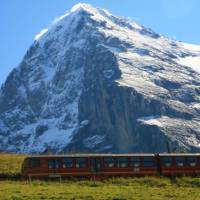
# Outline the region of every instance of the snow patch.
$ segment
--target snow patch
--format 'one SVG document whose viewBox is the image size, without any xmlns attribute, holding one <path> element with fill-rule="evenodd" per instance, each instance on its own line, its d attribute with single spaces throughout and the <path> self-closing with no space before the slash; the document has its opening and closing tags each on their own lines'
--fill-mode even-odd
<svg viewBox="0 0 200 200">
<path fill-rule="evenodd" d="M 88 11 L 90 11 L 97 10 L 90 5 L 85 3 L 79 3 L 75 5 L 71 8 L 70 12 L 75 12 L 81 10 L 79 9 L 84 9 Z"/>
<path fill-rule="evenodd" d="M 199 73 L 200 73 L 200 56 L 189 56 L 185 57 L 182 58 L 180 56 L 179 59 L 177 61 L 179 64 L 192 68 L 193 70 Z"/>
<path fill-rule="evenodd" d="M 112 15 L 109 11 L 105 9 L 100 9 L 108 16 L 112 16 Z"/>
<path fill-rule="evenodd" d="M 105 136 L 103 135 L 95 135 L 90 137 L 89 137 L 85 139 L 84 140 L 83 142 L 85 146 L 89 148 L 92 148 L 97 147 L 95 146 L 103 142 L 105 138 Z"/>
<path fill-rule="evenodd" d="M 196 109 L 200 109 L 200 103 L 195 103 L 191 106 Z"/>
<path fill-rule="evenodd" d="M 75 5 L 74 5 L 69 12 L 67 12 L 63 15 L 55 18 L 51 24 L 54 25 L 61 21 L 62 20 L 66 17 L 70 15 L 72 13 L 80 11 L 78 10 L 84 9 L 88 11 L 90 11 L 94 10 L 94 8 L 88 4 L 83 3 L 79 3 Z"/>
<path fill-rule="evenodd" d="M 200 52 L 200 45 L 189 44 L 187 43 L 182 43 L 184 48 L 189 50 L 192 51 Z"/>
<path fill-rule="evenodd" d="M 44 29 L 43 29 L 39 32 L 41 33 L 39 33 L 35 36 L 35 40 L 39 40 L 47 31 L 48 33 L 48 29 L 46 28 Z"/>
<path fill-rule="evenodd" d="M 70 14 L 71 13 L 67 12 L 63 15 L 55 18 L 51 24 L 54 25 L 56 24 Z"/>
<path fill-rule="evenodd" d="M 31 147 L 32 151 L 41 152 L 42 152 L 49 148 L 52 149 L 56 149 L 58 150 L 63 148 L 68 144 L 69 144 L 72 138 L 72 136 L 75 130 L 74 128 L 69 129 L 65 130 L 61 130 L 55 127 L 55 128 L 48 130 L 36 140 L 37 141 L 33 143 Z"/>
<path fill-rule="evenodd" d="M 85 126 L 89 124 L 89 120 L 85 120 L 81 122 L 81 126 Z"/>
<path fill-rule="evenodd" d="M 160 117 L 158 116 L 143 116 L 145 117 L 138 118 L 137 121 L 145 124 L 151 125 L 162 126 L 162 125 L 159 120 Z"/>
</svg>

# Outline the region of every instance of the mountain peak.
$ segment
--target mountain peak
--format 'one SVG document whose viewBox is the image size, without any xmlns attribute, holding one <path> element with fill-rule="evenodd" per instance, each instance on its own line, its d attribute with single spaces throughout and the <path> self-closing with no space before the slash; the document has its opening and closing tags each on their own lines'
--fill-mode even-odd
<svg viewBox="0 0 200 200">
<path fill-rule="evenodd" d="M 93 16 L 93 20 L 94 19 L 98 21 L 104 20 L 106 14 L 107 16 L 111 15 L 107 10 L 96 8 L 90 5 L 91 4 L 82 3 L 78 3 L 71 8 L 70 11 L 66 12 L 65 14 L 55 18 L 52 22 L 51 25 L 47 28 L 43 29 L 35 36 L 35 40 L 38 40 L 45 35 L 45 33 L 49 32 L 54 29 L 58 29 L 55 27 L 63 26 L 61 25 L 66 26 L 68 23 L 68 25 L 72 22 L 77 21 L 77 20 L 82 12 L 83 11 L 88 14 Z"/>
<path fill-rule="evenodd" d="M 83 10 L 91 12 L 97 9 L 94 8 L 94 7 L 89 4 L 83 3 L 79 3 L 75 5 L 71 8 L 70 12 L 76 12 L 80 10 Z"/>
<path fill-rule="evenodd" d="M 83 13 L 87 13 L 88 15 L 87 16 L 94 21 L 98 22 L 100 26 L 104 24 L 108 29 L 112 29 L 114 28 L 119 29 L 125 27 L 129 29 L 137 31 L 142 31 L 143 27 L 132 20 L 128 20 L 122 17 L 115 16 L 113 15 L 108 11 L 104 9 L 94 7 L 89 4 L 83 3 L 79 3 L 75 5 L 70 9 L 70 10 L 63 15 L 56 18 L 53 21 L 49 27 L 42 30 L 35 36 L 35 40 L 39 40 L 44 35 L 50 35 L 45 33 L 49 32 L 47 33 L 53 32 L 53 36 L 61 26 L 67 28 L 68 30 L 70 25 L 71 27 L 71 24 L 74 28 L 76 24 L 81 17 Z M 149 30 L 146 31 L 149 32 Z"/>
</svg>

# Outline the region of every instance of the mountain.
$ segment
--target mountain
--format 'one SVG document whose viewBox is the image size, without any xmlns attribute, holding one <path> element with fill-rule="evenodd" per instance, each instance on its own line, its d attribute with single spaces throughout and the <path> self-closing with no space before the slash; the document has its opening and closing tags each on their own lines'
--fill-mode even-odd
<svg viewBox="0 0 200 200">
<path fill-rule="evenodd" d="M 115 16 L 103 9 L 94 8 L 87 4 L 78 4 L 73 7 L 70 12 L 53 21 L 50 27 L 41 31 L 19 65 L 8 76 L 0 91 L 0 151 L 26 153 L 51 152 L 55 153 L 64 152 L 113 152 L 117 153 L 138 152 L 166 152 L 168 145 L 172 151 L 196 152 L 200 150 L 200 46 L 192 45 L 169 39 L 154 32 L 150 29 L 144 27 L 131 20 Z"/>
</svg>

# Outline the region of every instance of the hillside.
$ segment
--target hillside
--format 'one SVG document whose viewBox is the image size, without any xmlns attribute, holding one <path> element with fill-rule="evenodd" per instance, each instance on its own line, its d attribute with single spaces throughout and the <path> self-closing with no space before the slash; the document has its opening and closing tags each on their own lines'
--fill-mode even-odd
<svg viewBox="0 0 200 200">
<path fill-rule="evenodd" d="M 50 152 L 54 153 L 65 152 L 111 152 L 115 153 L 152 152 L 167 152 L 167 143 L 173 152 L 198 152 L 200 148 L 200 75 L 199 67 L 200 46 L 190 45 L 162 36 L 147 28 L 131 20 L 116 16 L 103 9 L 95 8 L 87 4 L 77 4 L 70 11 L 56 20 L 38 36 L 25 55 L 21 62 L 9 75 L 0 90 L 0 151 L 24 153 Z"/>
</svg>

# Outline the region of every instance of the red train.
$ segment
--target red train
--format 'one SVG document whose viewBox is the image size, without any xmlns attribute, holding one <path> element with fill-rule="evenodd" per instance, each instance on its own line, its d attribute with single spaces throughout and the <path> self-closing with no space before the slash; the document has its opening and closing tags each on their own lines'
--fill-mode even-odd
<svg viewBox="0 0 200 200">
<path fill-rule="evenodd" d="M 132 176 L 160 175 L 170 176 L 187 175 L 200 175 L 200 153 L 198 154 L 85 154 L 63 155 L 40 155 L 30 156 L 25 159 L 22 168 L 22 172 L 25 177 L 61 177 L 84 177 L 91 178 L 97 177 L 101 178 L 113 176 L 121 176 L 125 177 Z"/>
</svg>

